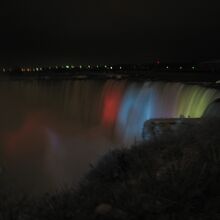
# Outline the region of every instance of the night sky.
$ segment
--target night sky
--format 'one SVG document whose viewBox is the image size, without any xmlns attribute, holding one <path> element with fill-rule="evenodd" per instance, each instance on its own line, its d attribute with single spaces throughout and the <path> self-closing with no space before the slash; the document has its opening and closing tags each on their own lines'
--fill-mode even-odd
<svg viewBox="0 0 220 220">
<path fill-rule="evenodd" d="M 139 63 L 148 62 L 155 59 L 161 59 L 161 61 L 179 60 L 183 61 L 216 59 L 220 58 L 220 5 L 219 0 L 139 0 L 132 1 L 126 0 L 75 0 L 70 1 L 60 0 L 6 0 L 0 5 L 1 14 L 0 22 L 1 28 L 0 55 L 0 65 L 51 64 L 63 64 L 68 63 L 75 64 L 84 63 L 88 64 L 99 63 Z"/>
</svg>

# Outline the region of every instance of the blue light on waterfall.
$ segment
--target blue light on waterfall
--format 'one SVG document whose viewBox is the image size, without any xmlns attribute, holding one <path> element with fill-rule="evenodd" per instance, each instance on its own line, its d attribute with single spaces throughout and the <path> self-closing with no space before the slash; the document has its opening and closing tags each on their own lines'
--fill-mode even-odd
<svg viewBox="0 0 220 220">
<path fill-rule="evenodd" d="M 127 86 L 124 93 L 122 100 L 119 106 L 118 116 L 116 122 L 116 133 L 124 143 L 132 144 L 136 140 L 140 140 L 143 127 L 145 121 L 149 119 L 158 118 L 172 118 L 179 117 L 182 115 L 186 117 L 201 117 L 204 111 L 209 104 L 214 100 L 220 96 L 219 92 L 213 89 L 209 89 L 202 87 L 189 85 L 185 85 L 180 83 L 152 83 L 148 82 L 144 84 L 133 83 Z"/>
<path fill-rule="evenodd" d="M 154 93 L 150 83 L 145 83 L 142 87 L 141 91 L 137 86 L 131 86 L 127 90 L 125 94 L 122 102 L 120 106 L 117 123 L 117 131 L 125 142 L 133 143 L 136 140 L 140 140 L 144 122 L 152 117 L 154 113 L 155 109 L 154 105 L 155 93 Z"/>
</svg>

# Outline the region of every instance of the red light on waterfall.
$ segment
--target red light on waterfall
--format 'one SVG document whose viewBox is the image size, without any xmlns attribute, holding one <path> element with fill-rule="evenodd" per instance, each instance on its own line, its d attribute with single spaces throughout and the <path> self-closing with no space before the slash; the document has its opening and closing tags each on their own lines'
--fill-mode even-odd
<svg viewBox="0 0 220 220">
<path fill-rule="evenodd" d="M 121 91 L 117 90 L 114 91 L 111 91 L 107 94 L 106 95 L 104 101 L 104 106 L 103 111 L 102 120 L 105 126 L 113 125 L 116 120 L 118 112 L 121 99 Z"/>
<path fill-rule="evenodd" d="M 8 158 L 14 158 L 15 156 L 22 155 L 26 155 L 28 154 L 26 153 L 31 151 L 36 152 L 42 150 L 43 144 L 43 143 L 47 143 L 47 138 L 44 131 L 44 128 L 47 124 L 45 115 L 37 112 L 30 114 L 25 117 L 23 123 L 16 130 L 5 134 L 4 136 L 5 150 L 4 148 L 5 156 Z M 38 147 L 40 146 L 41 148 Z"/>
</svg>

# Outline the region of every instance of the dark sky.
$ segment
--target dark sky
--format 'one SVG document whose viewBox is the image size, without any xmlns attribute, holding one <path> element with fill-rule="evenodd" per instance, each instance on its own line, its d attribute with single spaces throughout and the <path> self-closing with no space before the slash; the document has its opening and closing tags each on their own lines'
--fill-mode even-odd
<svg viewBox="0 0 220 220">
<path fill-rule="evenodd" d="M 0 16 L 1 33 L 0 52 L 1 64 L 12 65 L 19 64 L 53 64 L 57 63 L 61 64 L 70 63 L 76 64 L 81 63 L 140 63 L 150 61 L 159 57 L 162 61 L 171 60 L 197 60 L 216 59 L 220 57 L 220 5 L 219 0 L 138 0 L 131 1 L 127 0 L 75 0 L 69 1 L 61 0 L 6 0 L 0 4 Z"/>
</svg>

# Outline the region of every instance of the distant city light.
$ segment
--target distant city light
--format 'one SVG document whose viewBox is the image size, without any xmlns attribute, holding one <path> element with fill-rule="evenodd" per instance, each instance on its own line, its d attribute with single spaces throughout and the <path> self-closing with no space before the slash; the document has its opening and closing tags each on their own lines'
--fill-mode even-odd
<svg viewBox="0 0 220 220">
<path fill-rule="evenodd" d="M 57 66 L 59 65 L 40 67 L 41 66 L 29 67 L 22 67 L 22 66 L 15 68 L 17 69 L 9 68 L 1 68 L 1 71 L 4 72 L 8 73 L 13 71 L 26 72 L 31 72 L 46 71 L 50 70 L 49 72 L 56 69 L 60 69 L 62 68 L 65 72 L 65 70 L 70 69 L 79 68 L 83 70 L 87 69 L 91 70 L 89 71 L 97 69 L 97 72 L 101 67 L 101 69 L 105 68 L 107 70 L 105 71 L 112 70 L 121 70 L 125 68 L 126 69 L 128 68 L 125 66 L 121 65 L 114 65 L 94 64 L 96 65 L 90 64 L 92 65 L 71 65 Z M 182 71 L 186 71 L 191 69 L 191 71 L 195 71 L 199 68 L 195 65 L 192 65 L 188 66 L 180 63 L 175 67 L 177 72 L 177 70 Z M 159 67 L 155 66 L 155 68 L 161 67 L 162 68 L 165 70 L 173 69 L 174 67 L 168 63 L 164 64 L 161 64 Z M 134 65 L 134 66 L 127 67 L 129 68 L 136 68 L 134 69 L 142 68 L 142 66 Z M 158 60 L 154 61 L 154 66 L 156 61 L 157 65 L 158 64 L 161 62 Z M 147 65 L 145 65 L 144 68 L 147 68 Z"/>
</svg>

